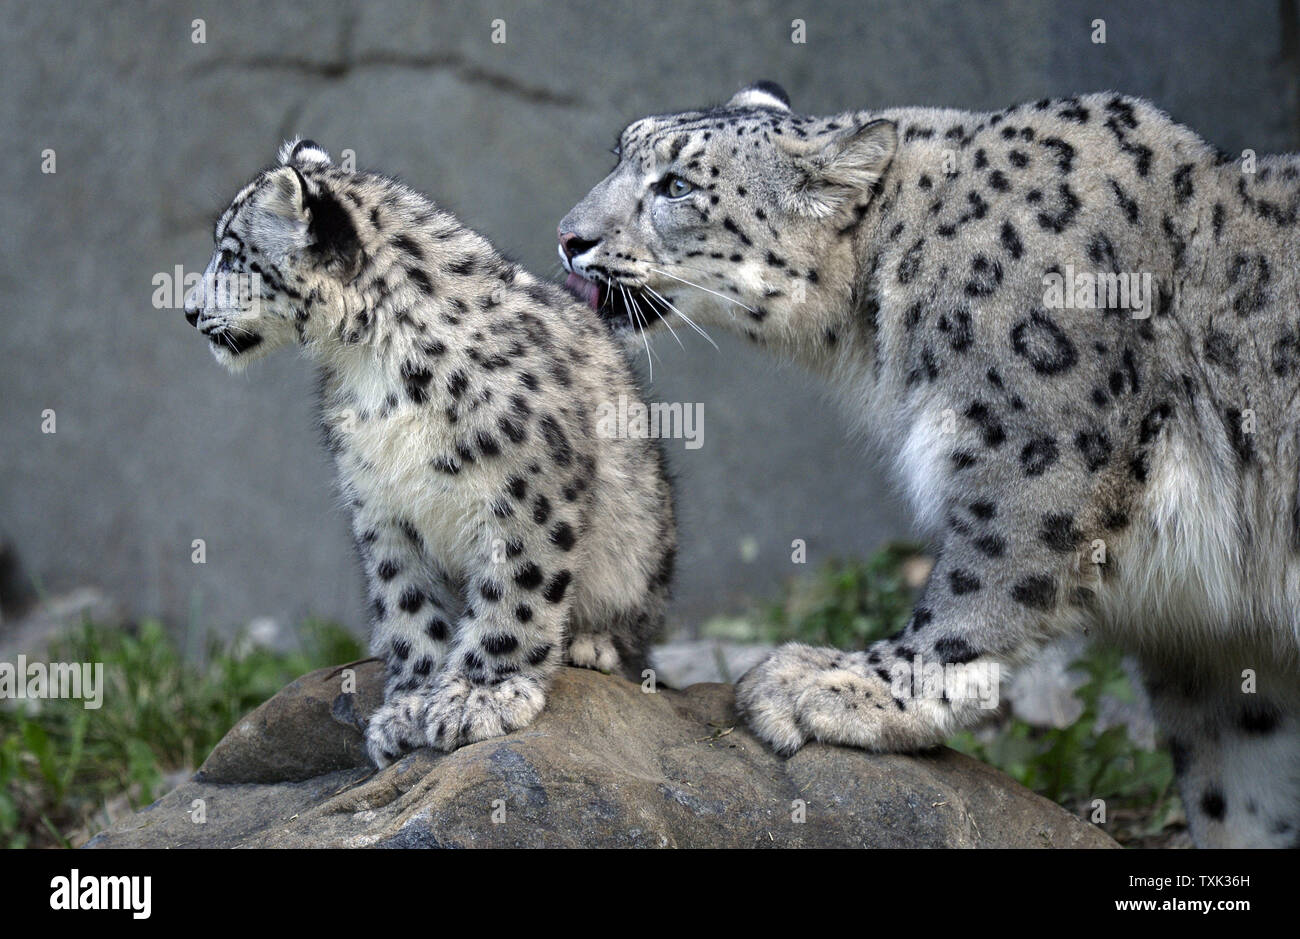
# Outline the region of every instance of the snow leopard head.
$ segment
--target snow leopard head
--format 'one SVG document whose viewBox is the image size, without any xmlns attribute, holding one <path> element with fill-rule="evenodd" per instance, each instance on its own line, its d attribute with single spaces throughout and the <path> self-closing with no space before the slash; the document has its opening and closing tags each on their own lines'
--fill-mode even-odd
<svg viewBox="0 0 1300 939">
<path fill-rule="evenodd" d="M 895 124 L 854 112 L 817 119 L 792 113 L 786 93 L 770 81 L 746 86 L 721 107 L 641 118 L 624 129 L 614 149 L 617 165 L 565 217 L 559 227 L 559 256 L 569 274 L 568 286 L 617 330 L 684 318 L 738 327 L 755 338 L 806 332 L 826 291 L 848 289 L 856 273 L 852 236 L 896 150 Z"/>
<path fill-rule="evenodd" d="M 310 140 L 294 140 L 280 147 L 278 165 L 259 173 L 222 212 L 214 227 L 215 250 L 200 281 L 186 294 L 185 316 L 208 340 L 217 361 L 234 370 L 286 343 L 300 341 L 313 304 L 326 304 L 358 271 L 363 256 L 355 225 L 327 182 L 335 173 L 328 152 Z"/>
</svg>

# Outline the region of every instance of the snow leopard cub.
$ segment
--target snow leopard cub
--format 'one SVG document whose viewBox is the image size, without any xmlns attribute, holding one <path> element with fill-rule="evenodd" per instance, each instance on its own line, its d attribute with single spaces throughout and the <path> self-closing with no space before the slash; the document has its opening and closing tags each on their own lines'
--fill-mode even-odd
<svg viewBox="0 0 1300 939">
<path fill-rule="evenodd" d="M 746 87 L 724 106 L 642 118 L 620 135 L 617 166 L 562 221 L 560 253 L 579 291 L 619 330 L 639 310 L 730 329 L 825 376 L 853 422 L 895 464 L 914 509 L 941 548 L 936 566 L 904 632 L 859 651 L 786 645 L 738 681 L 737 702 L 758 735 L 785 754 L 813 740 L 889 751 L 930 746 L 986 717 L 985 696 L 917 687 L 915 663 L 972 678 L 1025 662 L 1048 640 L 1084 630 L 1135 655 L 1172 754 L 1194 839 L 1202 846 L 1300 846 L 1300 326 L 1296 234 L 1300 227 L 1300 155 L 1234 161 L 1143 100 L 1110 93 L 1033 102 L 990 113 L 908 107 L 813 116 L 796 113 L 778 85 Z"/>
<path fill-rule="evenodd" d="M 384 767 L 406 750 L 427 745 L 446 750 L 525 727 L 543 709 L 548 679 L 562 662 L 635 676 L 644 665 L 647 644 L 661 626 L 675 555 L 674 505 L 660 450 L 654 441 L 597 436 L 594 419 L 601 402 L 641 398 L 622 353 L 591 311 L 556 286 L 532 277 L 424 196 L 387 177 L 341 169 L 312 141 L 293 141 L 281 148 L 278 165 L 255 176 L 220 216 L 204 281 L 187 296 L 186 317 L 206 337 L 217 360 L 234 372 L 279 346 L 296 342 L 320 367 L 321 425 L 351 517 L 372 606 L 372 653 L 388 663 L 384 705 L 370 718 L 365 740 L 371 760 Z"/>
</svg>

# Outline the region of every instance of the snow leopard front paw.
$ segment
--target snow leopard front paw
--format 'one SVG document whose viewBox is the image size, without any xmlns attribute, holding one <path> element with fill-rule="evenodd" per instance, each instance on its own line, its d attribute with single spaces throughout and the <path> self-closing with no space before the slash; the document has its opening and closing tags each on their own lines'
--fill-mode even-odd
<svg viewBox="0 0 1300 939">
<path fill-rule="evenodd" d="M 507 734 L 530 724 L 545 707 L 545 695 L 539 676 L 515 675 L 495 685 L 477 684 L 461 674 L 442 678 L 434 690 L 425 717 L 425 735 L 430 745 L 440 750 L 451 751 L 470 743 Z"/>
<path fill-rule="evenodd" d="M 757 735 L 782 756 L 791 755 L 811 740 L 875 749 L 889 749 L 892 737 L 909 734 L 911 721 L 892 692 L 885 675 L 861 667 L 860 655 L 791 643 L 779 648 L 739 679 L 736 688 L 736 708 Z"/>
<path fill-rule="evenodd" d="M 425 730 L 425 716 L 430 702 L 428 690 L 422 692 L 403 694 L 386 699 L 385 703 L 371 715 L 366 726 L 365 739 L 367 754 L 374 765 L 382 769 L 397 760 L 403 753 L 428 745 Z"/>
</svg>

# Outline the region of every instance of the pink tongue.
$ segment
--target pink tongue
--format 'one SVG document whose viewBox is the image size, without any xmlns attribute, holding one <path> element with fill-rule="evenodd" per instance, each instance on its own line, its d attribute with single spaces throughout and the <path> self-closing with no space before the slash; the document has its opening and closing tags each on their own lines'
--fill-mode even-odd
<svg viewBox="0 0 1300 939">
<path fill-rule="evenodd" d="M 598 310 L 599 304 L 599 285 L 571 272 L 566 279 L 566 286 L 577 293 L 593 310 Z"/>
</svg>

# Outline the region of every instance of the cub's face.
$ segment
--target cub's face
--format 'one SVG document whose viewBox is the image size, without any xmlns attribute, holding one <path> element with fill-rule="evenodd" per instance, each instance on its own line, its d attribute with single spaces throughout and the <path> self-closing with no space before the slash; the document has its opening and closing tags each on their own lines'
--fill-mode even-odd
<svg viewBox="0 0 1300 939">
<path fill-rule="evenodd" d="M 766 81 L 742 90 L 722 108 L 643 118 L 625 128 L 615 149 L 618 164 L 559 224 L 560 258 L 569 275 L 568 286 L 617 331 L 658 324 L 723 324 L 752 334 L 795 333 L 815 324 L 806 321 L 817 316 L 809 297 L 824 298 L 826 290 L 847 290 L 855 275 L 851 233 L 896 148 L 895 125 L 848 115 L 819 119 L 792 114 L 783 90 Z"/>
<path fill-rule="evenodd" d="M 340 208 L 322 185 L 322 171 L 330 168 L 329 154 L 310 141 L 292 142 L 281 148 L 279 166 L 263 172 L 242 189 L 218 219 L 214 229 L 215 250 L 200 281 L 186 294 L 185 317 L 206 337 L 217 360 L 233 371 L 287 343 L 302 339 L 311 304 L 328 296 L 349 264 L 329 239 L 355 240 L 355 232 L 338 232 Z"/>
</svg>

